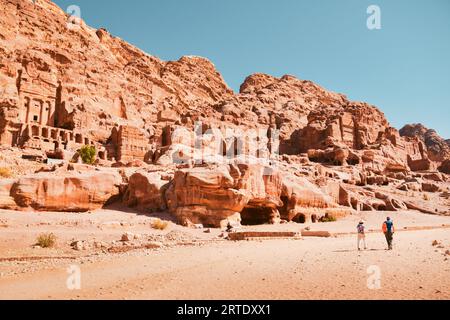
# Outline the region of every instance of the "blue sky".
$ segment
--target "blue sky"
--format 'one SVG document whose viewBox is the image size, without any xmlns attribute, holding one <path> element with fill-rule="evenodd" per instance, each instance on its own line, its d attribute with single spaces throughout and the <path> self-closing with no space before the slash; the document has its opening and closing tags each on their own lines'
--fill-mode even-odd
<svg viewBox="0 0 450 320">
<path fill-rule="evenodd" d="M 57 4 L 64 9 L 74 4 L 81 8 L 81 16 L 90 25 L 97 28 L 104 27 L 111 33 L 164 60 L 175 60 L 184 55 L 197 55 L 209 58 L 216 66 L 230 87 L 236 91 L 247 75 L 260 72 L 278 76 L 290 74 L 302 79 L 312 80 L 330 90 L 345 94 L 352 100 L 365 101 L 377 106 L 384 112 L 393 126 L 399 128 L 408 123 L 420 122 L 429 127 L 435 129 L 445 138 L 450 138 L 449 116 L 450 112 L 450 1 L 446 0 L 275 0 L 129 0 L 125 1 L 107 0 L 55 0 Z M 369 30 L 366 25 L 368 5 L 377 4 L 381 10 L 382 30 Z"/>
</svg>

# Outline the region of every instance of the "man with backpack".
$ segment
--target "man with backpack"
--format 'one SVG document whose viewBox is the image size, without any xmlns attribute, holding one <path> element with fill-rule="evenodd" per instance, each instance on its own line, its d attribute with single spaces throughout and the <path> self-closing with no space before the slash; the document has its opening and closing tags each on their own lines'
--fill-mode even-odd
<svg viewBox="0 0 450 320">
<path fill-rule="evenodd" d="M 358 251 L 362 250 L 360 249 L 360 245 L 362 241 L 364 245 L 364 249 L 367 250 L 366 241 L 365 230 L 364 221 L 361 220 L 358 225 L 357 227 L 358 237 Z"/>
<path fill-rule="evenodd" d="M 388 250 L 392 250 L 393 249 L 392 245 L 393 241 L 393 236 L 395 232 L 395 230 L 393 222 L 390 217 L 387 217 L 387 219 L 383 224 L 382 229 L 387 241 L 388 246 Z"/>
</svg>

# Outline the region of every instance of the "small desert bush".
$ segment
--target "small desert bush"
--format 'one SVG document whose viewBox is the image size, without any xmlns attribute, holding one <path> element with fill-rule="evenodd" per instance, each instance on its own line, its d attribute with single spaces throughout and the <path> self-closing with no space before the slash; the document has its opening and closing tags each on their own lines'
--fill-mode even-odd
<svg viewBox="0 0 450 320">
<path fill-rule="evenodd" d="M 426 193 L 425 195 L 424 193 L 423 198 L 425 201 L 429 201 L 430 199 L 428 195 Z"/>
<path fill-rule="evenodd" d="M 5 178 L 11 178 L 13 175 L 10 169 L 5 167 L 0 167 L 0 177 Z"/>
<path fill-rule="evenodd" d="M 56 237 L 53 233 L 45 233 L 47 234 L 43 234 L 39 235 L 36 241 L 36 244 L 43 248 L 51 248 L 55 246 L 57 238 Z"/>
<path fill-rule="evenodd" d="M 96 159 L 96 147 L 91 145 L 85 145 L 79 150 L 79 154 L 83 162 L 83 163 L 91 165 L 95 163 Z"/>
<path fill-rule="evenodd" d="M 152 228 L 155 229 L 160 230 L 164 230 L 169 226 L 169 222 L 168 221 L 164 221 L 160 219 L 155 219 L 152 223 Z"/>
<path fill-rule="evenodd" d="M 320 221 L 323 222 L 336 222 L 337 220 L 338 219 L 334 216 L 329 214 L 327 214 L 321 218 Z"/>
</svg>

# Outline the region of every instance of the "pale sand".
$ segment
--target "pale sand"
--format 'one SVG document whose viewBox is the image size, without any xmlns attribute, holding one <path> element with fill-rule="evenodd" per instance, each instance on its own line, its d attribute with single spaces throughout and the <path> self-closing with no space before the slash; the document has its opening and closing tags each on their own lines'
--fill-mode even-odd
<svg viewBox="0 0 450 320">
<path fill-rule="evenodd" d="M 366 236 L 369 250 L 358 252 L 356 248 L 356 235 L 347 233 L 354 233 L 359 216 L 351 216 L 335 223 L 318 224 L 310 225 L 313 230 L 327 230 L 341 235 L 331 238 L 305 238 L 301 240 L 277 240 L 232 242 L 219 239 L 220 230 L 213 230 L 208 234 L 200 230 L 188 229 L 173 225 L 167 231 L 161 232 L 151 229 L 149 217 L 109 210 L 102 210 L 93 214 L 20 213 L 0 210 L 0 299 L 250 299 L 450 299 L 450 256 L 444 253 L 450 249 L 450 217 L 434 216 L 413 212 L 391 213 L 399 231 L 405 227 L 425 230 L 401 231 L 396 233 L 394 251 L 387 251 L 384 236 L 378 231 L 387 213 L 372 213 L 364 215 L 368 229 L 375 229 Z M 120 236 L 127 231 L 148 235 L 163 234 L 176 229 L 206 241 L 202 245 L 172 246 L 157 250 L 137 250 L 119 254 L 102 253 L 98 251 L 74 251 L 66 244 L 73 238 L 79 240 L 95 239 L 105 241 L 120 240 Z M 34 240 L 40 232 L 53 232 L 58 236 L 59 246 L 55 249 L 31 249 Z M 71 265 L 78 265 L 81 269 L 81 290 L 69 291 L 66 285 L 68 274 L 65 270 Z M 284 230 L 298 231 L 308 225 L 287 224 L 285 225 L 248 227 L 244 229 L 265 231 Z M 377 290 L 369 289 L 367 283 L 371 266 L 376 266 L 381 272 L 381 288 Z M 24 258 L 24 261 L 9 261 L 4 258 Z M 32 258 L 51 256 L 55 258 L 38 260 Z M 434 239 L 441 245 L 432 246 Z"/>
</svg>

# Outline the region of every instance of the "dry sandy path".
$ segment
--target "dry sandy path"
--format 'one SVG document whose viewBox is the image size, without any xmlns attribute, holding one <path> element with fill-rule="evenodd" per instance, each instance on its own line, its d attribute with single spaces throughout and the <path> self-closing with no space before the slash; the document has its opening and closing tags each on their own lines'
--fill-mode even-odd
<svg viewBox="0 0 450 320">
<path fill-rule="evenodd" d="M 368 238 L 369 250 L 362 252 L 355 251 L 356 239 L 352 236 L 325 239 L 283 240 L 240 242 L 220 242 L 198 247 L 177 247 L 158 252 L 138 252 L 125 256 L 115 256 L 81 264 L 81 290 L 71 291 L 67 289 L 66 282 L 68 275 L 65 270 L 73 261 L 51 269 L 0 278 L 0 299 L 233 299 L 450 299 L 450 262 L 444 253 L 450 244 L 450 233 L 447 229 L 398 232 L 394 251 L 386 251 L 383 237 L 379 234 L 370 234 Z M 367 282 L 369 275 L 367 271 L 370 266 L 378 266 L 381 273 L 381 290 L 368 289 Z M 436 248 L 431 245 L 433 240 L 441 242 L 444 248 Z"/>
</svg>

